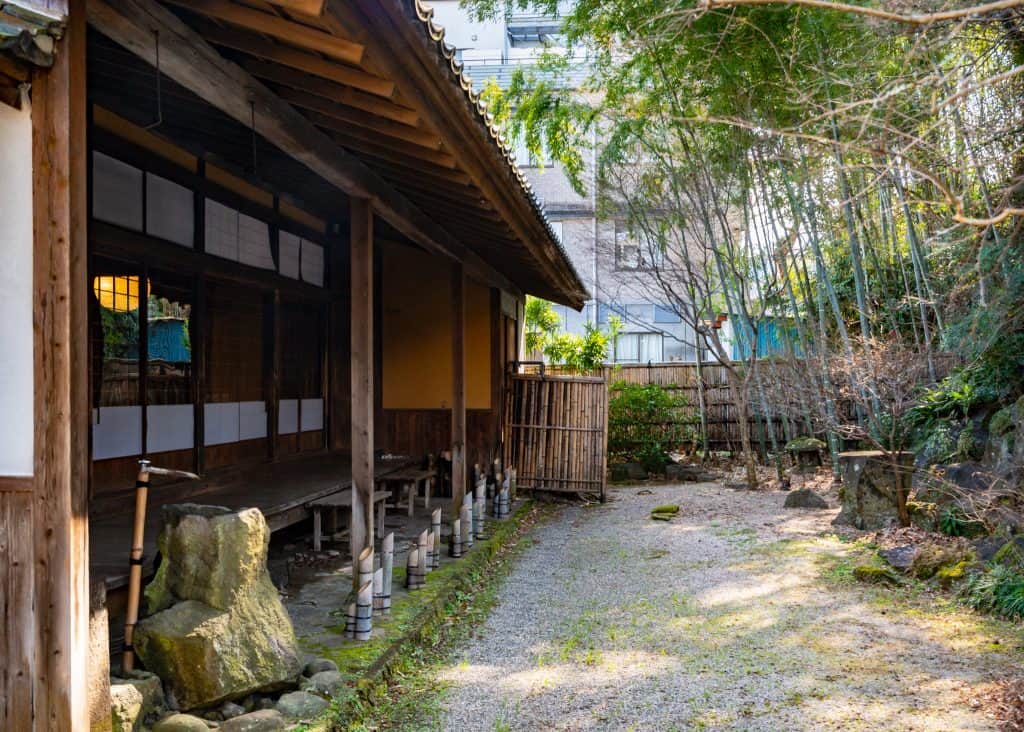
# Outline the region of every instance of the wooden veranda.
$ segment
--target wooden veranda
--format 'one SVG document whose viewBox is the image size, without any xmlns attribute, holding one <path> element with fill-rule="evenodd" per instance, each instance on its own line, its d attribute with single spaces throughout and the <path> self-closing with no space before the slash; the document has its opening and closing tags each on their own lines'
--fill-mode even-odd
<svg viewBox="0 0 1024 732">
<path fill-rule="evenodd" d="M 466 486 L 466 464 L 499 456 L 505 364 L 516 359 L 526 291 L 579 308 L 587 294 L 426 7 L 413 0 L 20 0 L 0 5 L 0 22 L 17 15 L 15 42 L 0 54 L 0 143 L 5 171 L 0 239 L 10 243 L 10 278 L 0 296 L 7 319 L 0 385 L 6 433 L 0 455 L 0 583 L 6 608 L 0 642 L 0 730 L 85 730 L 90 724 L 90 669 L 89 625 L 90 542 L 96 576 L 115 576 L 119 519 L 130 511 L 133 468 L 139 458 L 201 473 L 201 485 L 154 486 L 155 503 L 186 498 L 261 506 L 282 521 L 305 517 L 307 501 L 352 486 L 350 541 L 353 555 L 374 541 L 373 490 L 383 452 L 412 457 L 451 449 L 454 501 Z"/>
</svg>

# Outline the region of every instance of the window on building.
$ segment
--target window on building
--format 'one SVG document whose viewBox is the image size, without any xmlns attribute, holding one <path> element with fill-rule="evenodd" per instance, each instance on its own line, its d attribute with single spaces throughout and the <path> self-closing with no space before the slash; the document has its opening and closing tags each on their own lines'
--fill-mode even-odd
<svg viewBox="0 0 1024 732">
<path fill-rule="evenodd" d="M 619 363 L 660 363 L 663 359 L 663 334 L 654 332 L 645 333 L 620 333 L 616 338 L 614 353 L 615 361 Z"/>
<path fill-rule="evenodd" d="M 664 255 L 660 248 L 647 245 L 640 241 L 630 232 L 626 223 L 622 221 L 615 221 L 615 240 L 616 268 L 622 270 L 646 270 L 662 268 L 664 260 Z"/>
<path fill-rule="evenodd" d="M 623 320 L 626 318 L 626 310 L 625 306 L 614 303 L 600 303 L 598 311 L 598 321 L 600 325 L 605 325 L 609 322 L 609 318 L 614 315 Z"/>
<path fill-rule="evenodd" d="M 677 324 L 681 322 L 681 319 L 674 309 L 668 306 L 654 304 L 654 322 L 664 324 Z"/>
</svg>

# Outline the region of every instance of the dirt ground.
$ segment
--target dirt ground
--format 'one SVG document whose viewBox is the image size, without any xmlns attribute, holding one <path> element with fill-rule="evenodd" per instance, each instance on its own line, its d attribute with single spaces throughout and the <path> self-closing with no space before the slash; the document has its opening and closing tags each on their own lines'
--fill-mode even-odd
<svg viewBox="0 0 1024 732">
<path fill-rule="evenodd" d="M 1024 635 L 1011 624 L 982 617 L 918 585 L 894 590 L 859 583 L 851 576 L 857 546 L 834 535 L 830 522 L 837 510 L 783 509 L 784 492 L 750 493 L 707 483 L 614 488 L 608 505 L 567 507 L 536 531 L 501 588 L 497 605 L 474 639 L 456 650 L 442 670 L 443 686 L 438 704 L 426 704 L 415 729 L 506 730 L 829 730 L 983 730 L 997 727 L 979 700 L 1000 680 L 1013 674 L 1022 657 Z M 650 520 L 652 507 L 677 502 L 682 510 L 671 523 Z"/>
</svg>

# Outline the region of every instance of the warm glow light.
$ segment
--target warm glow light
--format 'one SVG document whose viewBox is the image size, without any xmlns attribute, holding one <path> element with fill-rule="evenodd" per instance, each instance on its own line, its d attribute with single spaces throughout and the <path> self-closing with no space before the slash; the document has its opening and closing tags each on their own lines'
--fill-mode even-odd
<svg viewBox="0 0 1024 732">
<path fill-rule="evenodd" d="M 94 278 L 93 287 L 94 293 L 102 307 L 117 312 L 131 312 L 137 310 L 139 306 L 139 277 L 135 275 L 124 275 L 120 276 L 98 276 Z M 147 298 L 150 290 L 150 284 L 147 280 L 146 287 Z"/>
</svg>

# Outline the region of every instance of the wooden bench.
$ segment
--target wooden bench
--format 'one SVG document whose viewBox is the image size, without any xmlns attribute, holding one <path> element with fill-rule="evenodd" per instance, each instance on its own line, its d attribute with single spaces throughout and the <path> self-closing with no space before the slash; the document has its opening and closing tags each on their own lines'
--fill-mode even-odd
<svg viewBox="0 0 1024 732">
<path fill-rule="evenodd" d="M 399 499 L 403 488 L 406 492 L 406 500 L 404 504 L 396 500 L 395 507 L 405 506 L 409 516 L 413 516 L 415 499 L 418 494 L 419 483 L 424 482 L 424 507 L 429 509 L 432 488 L 436 475 L 436 470 L 409 467 L 400 469 L 378 478 L 378 483 L 388 484 L 393 482 L 401 484 Z"/>
<path fill-rule="evenodd" d="M 337 526 L 337 512 L 339 508 L 347 508 L 351 512 L 352 502 L 352 492 L 350 488 L 321 498 L 307 504 L 307 508 L 312 511 L 313 519 L 313 551 L 321 551 L 323 534 L 322 523 L 322 514 L 325 509 L 331 512 L 333 526 Z M 386 501 L 390 496 L 389 491 L 374 491 L 373 500 L 375 505 L 376 529 L 378 535 L 383 535 L 386 510 Z"/>
</svg>

